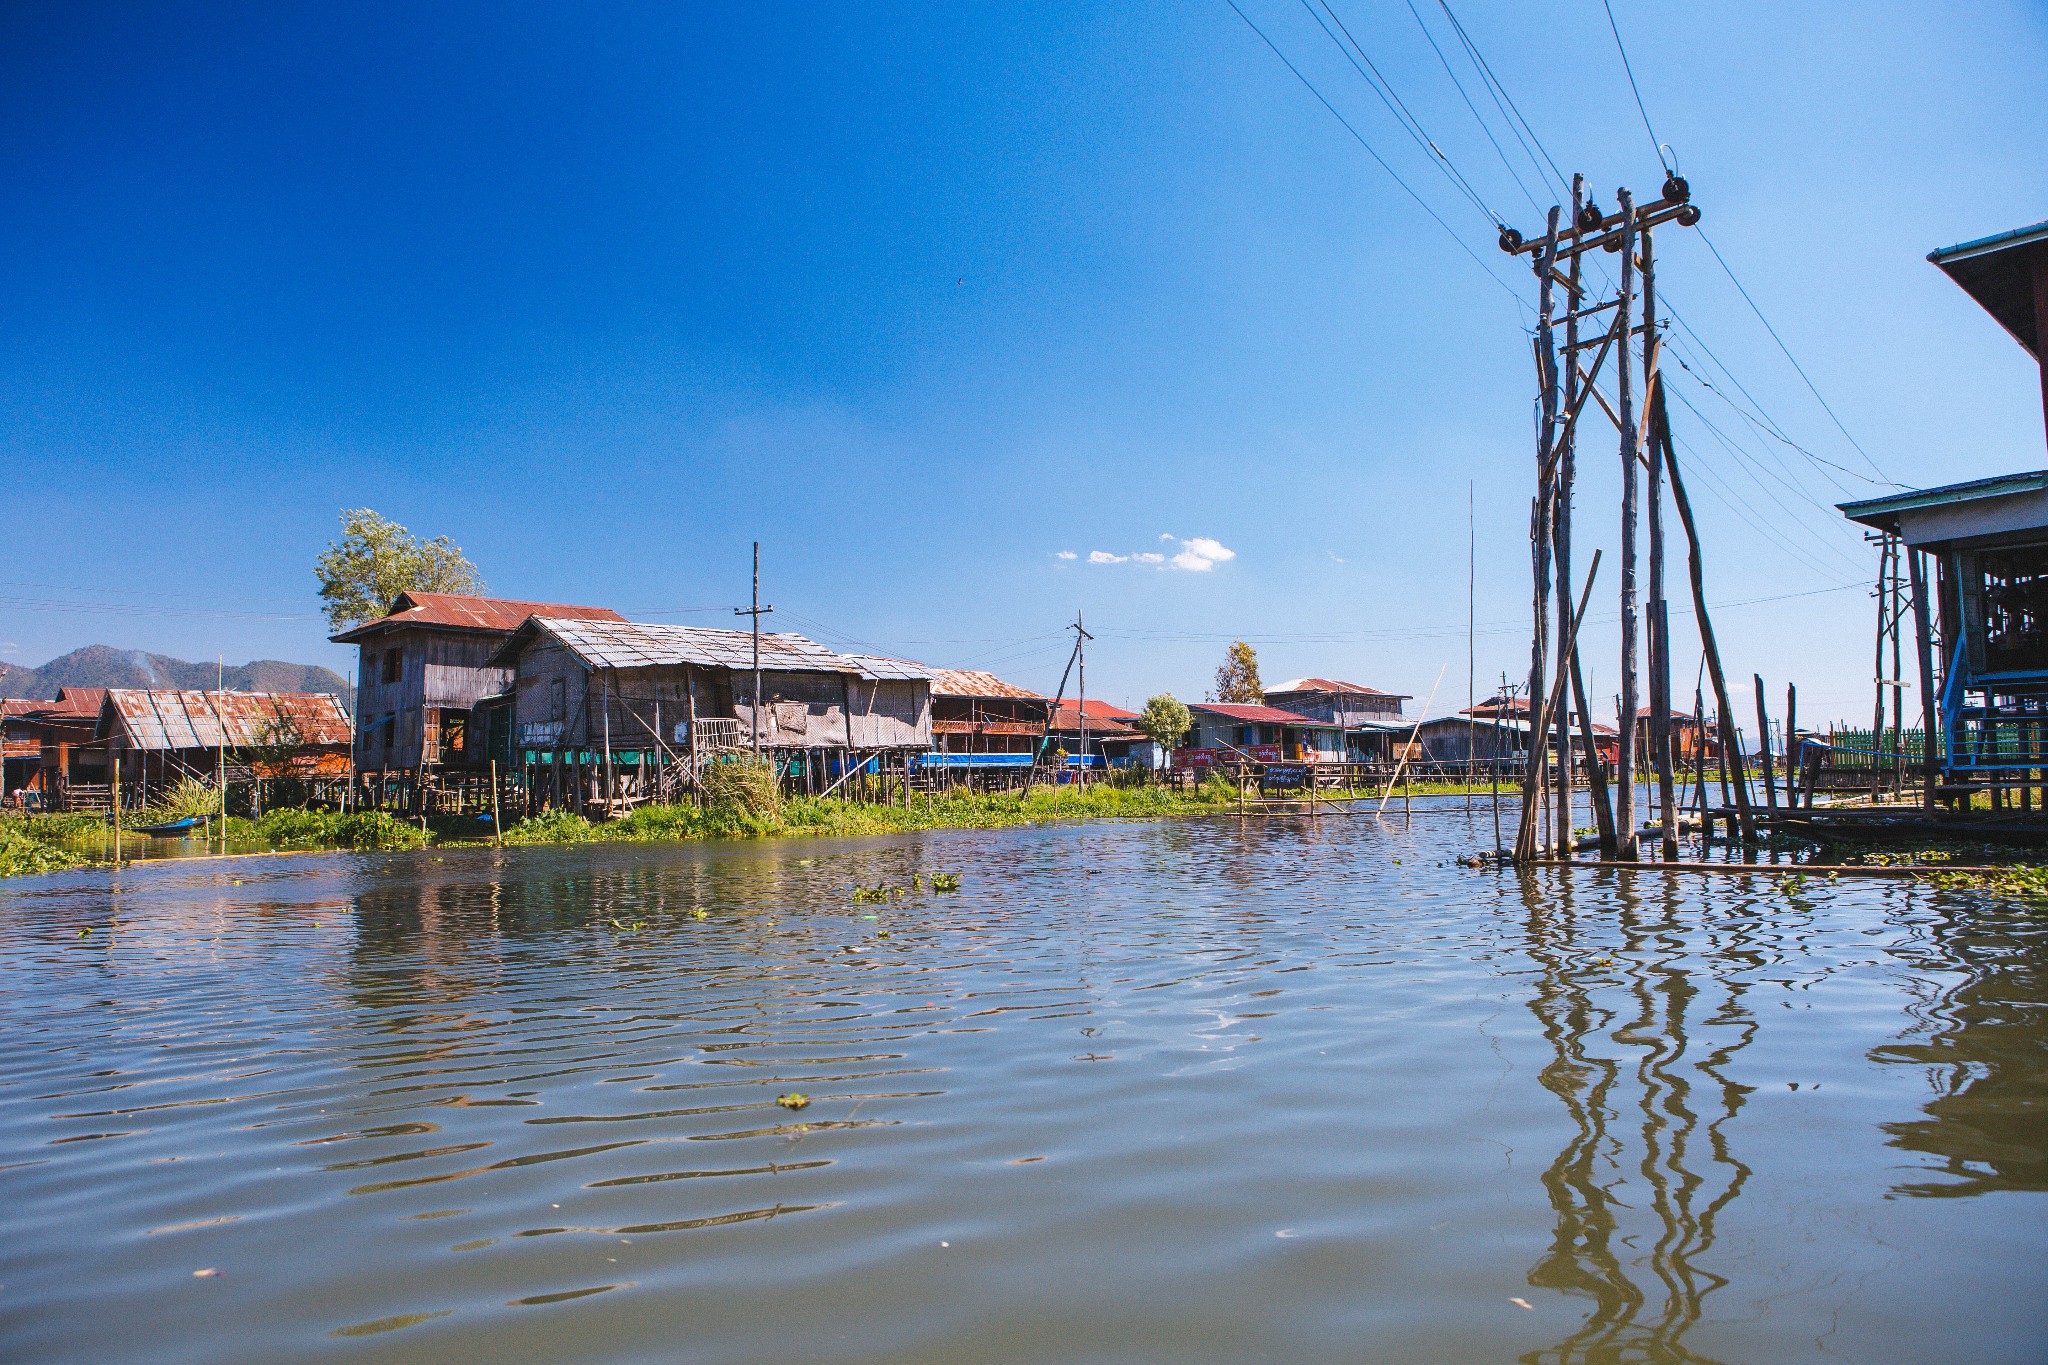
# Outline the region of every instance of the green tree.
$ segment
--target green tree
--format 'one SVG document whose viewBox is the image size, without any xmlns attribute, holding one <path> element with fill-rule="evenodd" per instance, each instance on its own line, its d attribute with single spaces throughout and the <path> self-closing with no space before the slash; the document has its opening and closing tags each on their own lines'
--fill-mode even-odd
<svg viewBox="0 0 2048 1365">
<path fill-rule="evenodd" d="M 404 591 L 479 593 L 485 586 L 477 569 L 445 535 L 426 541 L 368 508 L 342 510 L 343 536 L 316 559 L 314 569 L 330 627 L 337 631 L 384 615 L 395 598 Z"/>
<path fill-rule="evenodd" d="M 1215 673 L 1215 699 L 1221 703 L 1255 704 L 1263 702 L 1264 692 L 1260 678 L 1256 650 L 1240 639 L 1229 646 L 1224 660 Z"/>
<path fill-rule="evenodd" d="M 1170 693 L 1162 693 L 1149 698 L 1143 711 L 1135 723 L 1135 728 L 1169 750 L 1175 747 L 1192 726 L 1192 718 L 1188 708 Z"/>
</svg>

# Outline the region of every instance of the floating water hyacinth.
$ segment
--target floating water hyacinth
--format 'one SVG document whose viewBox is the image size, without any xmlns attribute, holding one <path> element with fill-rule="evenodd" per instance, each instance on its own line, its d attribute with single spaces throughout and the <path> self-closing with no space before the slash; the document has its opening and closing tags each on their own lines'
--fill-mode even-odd
<svg viewBox="0 0 2048 1365">
<path fill-rule="evenodd" d="M 960 874 L 946 873 L 934 873 L 931 879 L 931 886 L 934 891 L 951 891 L 959 889 L 961 882 Z"/>
<path fill-rule="evenodd" d="M 775 1102 L 782 1107 L 794 1111 L 807 1107 L 810 1102 L 810 1098 L 799 1092 L 791 1092 L 778 1097 Z"/>
</svg>

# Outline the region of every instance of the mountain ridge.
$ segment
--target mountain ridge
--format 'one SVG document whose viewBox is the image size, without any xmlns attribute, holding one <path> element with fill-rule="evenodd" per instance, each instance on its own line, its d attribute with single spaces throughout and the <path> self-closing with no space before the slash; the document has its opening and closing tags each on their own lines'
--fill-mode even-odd
<svg viewBox="0 0 2048 1365">
<path fill-rule="evenodd" d="M 0 697 L 51 700 L 61 687 L 162 688 L 205 690 L 224 685 L 228 690 L 272 692 L 325 692 L 338 697 L 353 710 L 353 690 L 342 676 L 323 666 L 275 660 L 256 660 L 219 670 L 217 665 L 186 661 L 175 657 L 102 645 L 91 645 L 72 651 L 37 668 L 0 663 Z"/>
</svg>

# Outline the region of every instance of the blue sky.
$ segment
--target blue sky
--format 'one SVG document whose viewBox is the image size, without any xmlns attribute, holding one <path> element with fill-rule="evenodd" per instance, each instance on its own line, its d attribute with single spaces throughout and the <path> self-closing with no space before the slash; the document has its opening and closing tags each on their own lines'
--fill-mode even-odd
<svg viewBox="0 0 2048 1365">
<path fill-rule="evenodd" d="M 0 576 L 0 658 L 30 664 L 95 641 L 184 656 L 351 662 L 325 640 L 309 568 L 344 506 L 366 505 L 463 546 L 502 595 L 609 604 L 648 618 L 731 625 L 757 537 L 776 623 L 823 639 L 1054 685 L 1075 611 L 1088 614 L 1090 693 L 1135 702 L 1161 688 L 1197 698 L 1230 637 L 1257 642 L 1268 680 L 1315 672 L 1463 704 L 1467 490 L 1476 490 L 1479 677 L 1524 668 L 1531 446 L 1528 277 L 1496 250 L 1486 217 L 1405 133 L 1298 0 L 1239 3 L 1448 226 L 1431 219 L 1223 0 L 1093 6 L 292 5 L 8 6 L 0 52 L 0 432 L 11 552 Z M 1870 634 L 1872 553 L 1824 506 L 1896 482 L 1918 486 L 2043 464 L 2042 406 L 2029 357 L 1923 259 L 1927 250 L 2048 217 L 2048 8 L 2023 4 L 1616 5 L 1650 118 L 1693 186 L 1711 237 L 1850 433 L 1820 407 L 1695 233 L 1659 236 L 1661 280 L 1700 378 L 1680 378 L 1673 422 L 1691 454 L 1729 671 L 1800 683 L 1803 715 L 1868 715 Z M 1598 2 L 1465 1 L 1455 14 L 1555 164 L 1654 195 L 1661 173 Z M 1531 231 L 1552 197 L 1434 0 L 1332 0 L 1332 8 L 1485 206 Z M 1617 457 L 1593 429 L 1582 452 L 1578 543 L 1611 548 L 1586 640 L 1596 693 L 1613 691 Z M 1678 674 L 1690 693 L 1689 619 L 1677 620 Z"/>
</svg>

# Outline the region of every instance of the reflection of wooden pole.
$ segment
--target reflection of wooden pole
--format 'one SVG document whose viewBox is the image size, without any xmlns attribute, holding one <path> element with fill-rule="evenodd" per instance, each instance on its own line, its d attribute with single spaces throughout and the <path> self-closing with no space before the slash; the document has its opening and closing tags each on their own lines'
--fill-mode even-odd
<svg viewBox="0 0 2048 1365">
<path fill-rule="evenodd" d="M 1701 545 L 1671 438 L 1666 406 L 1660 401 L 1653 404 L 1654 443 L 1662 448 L 1674 503 L 1687 538 L 1690 586 L 1708 674 L 1717 698 L 1719 732 L 1724 772 L 1733 776 L 1733 801 L 1737 810 L 1741 837 L 1747 840 L 1755 837 L 1742 756 L 1736 736 L 1732 707 L 1705 596 Z"/>
<path fill-rule="evenodd" d="M 502 845 L 502 830 L 499 795 L 498 762 L 494 757 L 489 764 L 491 791 L 494 844 Z"/>
<path fill-rule="evenodd" d="M 1531 862 L 1537 855 L 1536 809 L 1525 798 L 1517 840 L 1515 857 L 1517 862 Z M 1544 700 L 1540 714 L 1532 715 L 1531 741 L 1546 736 L 1552 718 L 1556 712 L 1567 679 L 1560 675 Z M 1589 568 L 1587 580 L 1572 618 L 1567 638 L 1567 650 L 1575 646 L 1578 629 L 1589 601 L 1600 560 L 1600 552 L 1596 550 Z"/>
<path fill-rule="evenodd" d="M 1932 637 L 1923 553 L 1909 548 L 1907 555 L 1915 620 L 1916 647 L 1923 716 L 1923 806 L 1930 811 L 1937 806 L 1938 788 L 1945 752 L 1937 757 L 1938 721 L 1932 658 Z"/>
</svg>

